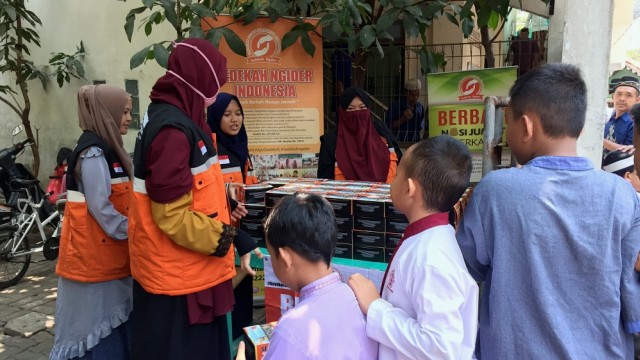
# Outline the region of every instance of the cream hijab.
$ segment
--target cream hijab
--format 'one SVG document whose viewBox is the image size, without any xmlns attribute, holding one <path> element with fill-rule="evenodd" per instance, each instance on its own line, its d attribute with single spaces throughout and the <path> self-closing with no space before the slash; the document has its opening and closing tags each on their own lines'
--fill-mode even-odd
<svg viewBox="0 0 640 360">
<path fill-rule="evenodd" d="M 126 91 L 120 88 L 104 84 L 99 85 L 86 85 L 81 87 L 78 92 L 78 111 L 80 128 L 84 131 L 90 131 L 98 135 L 101 139 L 107 143 L 116 154 L 122 165 L 125 169 L 129 177 L 133 177 L 133 169 L 132 162 L 128 154 L 124 149 L 122 137 L 119 131 L 121 121 L 125 107 L 130 96 Z"/>
</svg>

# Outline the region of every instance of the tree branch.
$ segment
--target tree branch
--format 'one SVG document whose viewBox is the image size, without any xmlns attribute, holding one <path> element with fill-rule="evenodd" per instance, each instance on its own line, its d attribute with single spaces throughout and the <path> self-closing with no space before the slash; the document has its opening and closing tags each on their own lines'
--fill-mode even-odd
<svg viewBox="0 0 640 360">
<path fill-rule="evenodd" d="M 8 106 L 19 116 L 21 116 L 22 115 L 22 111 L 8 100 L 5 98 L 1 96 L 0 97 L 0 101 L 4 103 Z"/>
<path fill-rule="evenodd" d="M 504 18 L 502 18 L 502 22 L 494 37 L 490 40 L 490 43 L 493 43 L 501 33 L 506 23 L 506 19 Z"/>
</svg>

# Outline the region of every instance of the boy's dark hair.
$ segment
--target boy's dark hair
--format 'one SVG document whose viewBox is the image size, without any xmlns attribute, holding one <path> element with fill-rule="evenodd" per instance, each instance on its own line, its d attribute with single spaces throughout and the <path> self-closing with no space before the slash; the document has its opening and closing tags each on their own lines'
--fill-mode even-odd
<svg viewBox="0 0 640 360">
<path fill-rule="evenodd" d="M 638 134 L 640 134 L 640 103 L 636 103 L 638 104 L 633 105 L 631 109 L 629 110 L 630 114 L 634 121 L 634 126 Z"/>
<path fill-rule="evenodd" d="M 557 138 L 567 137 L 578 138 L 584 126 L 587 106 L 587 88 L 578 67 L 568 64 L 554 63 L 548 64 L 528 72 L 518 78 L 510 90 L 510 107 L 516 120 L 526 112 L 532 112 L 539 117 L 544 133 L 551 138 Z"/>
<path fill-rule="evenodd" d="M 402 160 L 407 162 L 404 166 L 407 178 L 411 178 L 418 182 L 423 191 L 423 200 L 426 208 L 444 212 L 449 211 L 460 198 L 468 186 L 472 170 L 472 159 L 470 151 L 462 142 L 447 135 L 440 135 L 421 141 L 414 145 L 410 157 Z"/>
<path fill-rule="evenodd" d="M 313 194 L 297 193 L 283 197 L 274 207 L 265 222 L 265 238 L 274 250 L 284 247 L 288 247 L 307 260 L 313 262 L 323 261 L 328 267 L 334 254 L 337 238 L 337 230 L 333 208 L 323 197 Z M 277 252 L 271 255 L 278 256 Z"/>
</svg>

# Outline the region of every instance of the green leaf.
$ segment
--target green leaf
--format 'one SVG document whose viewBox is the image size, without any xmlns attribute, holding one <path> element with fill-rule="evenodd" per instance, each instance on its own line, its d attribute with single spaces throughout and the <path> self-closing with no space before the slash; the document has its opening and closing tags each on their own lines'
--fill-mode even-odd
<svg viewBox="0 0 640 360">
<path fill-rule="evenodd" d="M 64 84 L 64 74 L 62 72 L 58 72 L 56 77 L 58 85 L 61 88 Z"/>
<path fill-rule="evenodd" d="M 391 27 L 396 20 L 397 20 L 401 10 L 400 8 L 391 8 L 390 10 L 384 11 L 378 20 L 376 24 L 376 31 L 380 32 L 384 31 Z"/>
<path fill-rule="evenodd" d="M 492 11 L 488 20 L 487 25 L 491 28 L 495 30 L 498 26 L 500 21 L 500 16 L 497 12 L 493 11 Z"/>
<path fill-rule="evenodd" d="M 423 12 L 423 16 L 426 18 L 434 18 L 437 13 L 441 12 L 444 7 L 444 5 L 438 2 L 434 2 L 429 5 Z"/>
<path fill-rule="evenodd" d="M 470 18 L 464 18 L 462 21 L 462 30 L 465 38 L 466 38 L 473 32 L 475 25 L 472 19 Z"/>
<path fill-rule="evenodd" d="M 354 23 L 358 25 L 362 24 L 362 18 L 358 9 L 352 0 L 346 0 L 348 1 L 347 6 L 351 13 Z"/>
<path fill-rule="evenodd" d="M 133 69 L 139 66 L 144 63 L 146 59 L 150 49 L 150 46 L 146 46 L 146 47 L 136 53 L 131 57 L 130 62 L 130 69 Z"/>
<path fill-rule="evenodd" d="M 246 47 L 244 43 L 240 37 L 231 30 L 227 28 L 221 28 L 222 33 L 227 43 L 233 52 L 241 56 L 246 57 Z"/>
<path fill-rule="evenodd" d="M 199 3 L 195 3 L 190 6 L 189 9 L 201 18 L 212 17 L 215 15 L 212 11 L 205 6 Z"/>
<path fill-rule="evenodd" d="M 133 30 L 134 28 L 135 16 L 134 14 L 131 14 L 127 15 L 124 27 L 125 32 L 127 36 L 129 42 L 131 42 L 132 38 Z"/>
<path fill-rule="evenodd" d="M 336 21 L 337 21 L 338 17 L 337 14 L 332 13 L 328 13 L 321 18 L 318 23 L 319 25 L 325 27 L 323 26 L 329 25 Z"/>
<path fill-rule="evenodd" d="M 303 32 L 301 35 L 301 40 L 302 46 L 306 53 L 313 57 L 315 53 L 316 47 L 310 38 L 309 33 Z"/>
<path fill-rule="evenodd" d="M 281 45 L 283 50 L 289 47 L 294 44 L 301 35 L 301 31 L 296 26 L 282 37 Z"/>
<path fill-rule="evenodd" d="M 81 62 L 78 60 L 74 58 L 71 58 L 71 63 L 73 67 L 74 71 L 79 77 L 84 78 L 85 75 L 84 68 Z"/>
<path fill-rule="evenodd" d="M 416 18 L 420 18 L 422 16 L 422 12 L 418 6 L 408 6 L 404 8 L 404 11 L 412 15 Z"/>
<path fill-rule="evenodd" d="M 459 26 L 459 24 L 456 18 L 453 14 L 447 12 L 446 15 L 446 16 L 449 20 L 449 21 L 453 23 L 454 25 Z"/>
<path fill-rule="evenodd" d="M 381 45 L 381 44 L 378 39 L 375 39 L 375 42 L 379 55 L 381 59 L 384 58 L 384 51 Z"/>
<path fill-rule="evenodd" d="M 172 3 L 163 3 L 162 7 L 165 11 L 165 17 L 175 29 L 180 27 L 180 23 L 178 21 L 178 17 L 176 13 L 175 8 Z"/>
<path fill-rule="evenodd" d="M 151 9 L 153 5 L 155 0 L 142 0 L 142 2 L 145 6 L 147 8 Z"/>
<path fill-rule="evenodd" d="M 17 13 L 16 15 L 16 10 L 13 6 L 9 5 L 4 5 L 4 12 L 10 17 L 12 21 L 16 21 Z"/>
<path fill-rule="evenodd" d="M 146 35 L 149 36 L 151 34 L 152 30 L 152 22 L 147 22 L 145 25 L 144 30 Z"/>
<path fill-rule="evenodd" d="M 376 39 L 375 29 L 370 25 L 365 25 L 361 30 L 359 34 L 360 40 L 361 43 L 363 48 L 367 48 L 371 46 Z"/>
<path fill-rule="evenodd" d="M 212 43 L 216 48 L 219 48 L 219 42 L 222 37 L 222 32 L 217 28 L 212 28 L 210 29 L 209 29 L 205 37 L 208 41 Z"/>
<path fill-rule="evenodd" d="M 406 32 L 408 36 L 414 38 L 418 36 L 419 36 L 419 29 L 418 24 L 415 17 L 414 16 L 410 14 L 405 12 L 403 18 L 403 24 Z"/>
<path fill-rule="evenodd" d="M 157 63 L 163 68 L 167 68 L 168 59 L 170 54 L 168 50 L 161 44 L 157 43 L 153 45 L 153 49 L 154 57 Z"/>
<path fill-rule="evenodd" d="M 487 26 L 491 15 L 492 14 L 492 10 L 487 7 L 480 7 L 480 8 L 477 12 L 477 23 L 478 27 Z"/>
<path fill-rule="evenodd" d="M 464 19 L 465 18 L 469 17 L 471 13 L 471 9 L 473 5 L 474 1 L 475 0 L 467 0 L 465 4 L 460 12 L 459 16 Z"/>
<path fill-rule="evenodd" d="M 189 36 L 191 38 L 204 38 L 205 36 L 205 34 L 201 26 L 197 25 L 193 25 L 190 27 Z"/>
</svg>

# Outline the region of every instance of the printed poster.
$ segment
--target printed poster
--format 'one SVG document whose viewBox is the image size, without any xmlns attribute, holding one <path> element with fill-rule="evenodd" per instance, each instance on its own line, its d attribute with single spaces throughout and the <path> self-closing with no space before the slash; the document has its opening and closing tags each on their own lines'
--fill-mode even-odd
<svg viewBox="0 0 640 360">
<path fill-rule="evenodd" d="M 322 40 L 320 36 L 312 34 L 311 39 L 316 48 L 314 58 L 305 52 L 299 39 L 286 50 L 282 50 L 281 42 L 284 35 L 298 23 L 284 18 L 274 23 L 267 18 L 256 19 L 250 26 L 244 26 L 242 22 L 234 23 L 232 16 L 218 16 L 217 22 L 212 19 L 202 23 L 204 30 L 209 30 L 208 23 L 212 23 L 216 27 L 226 25 L 244 40 L 247 51 L 247 58 L 233 53 L 223 38 L 220 42 L 219 50 L 227 57 L 228 79 L 222 91 L 234 94 L 240 99 L 245 115 L 245 125 L 249 140 L 249 150 L 252 155 L 271 154 L 314 154 L 319 152 L 319 138 L 323 133 L 323 81 Z M 317 25 L 318 19 L 305 19 L 312 24 Z"/>
</svg>

